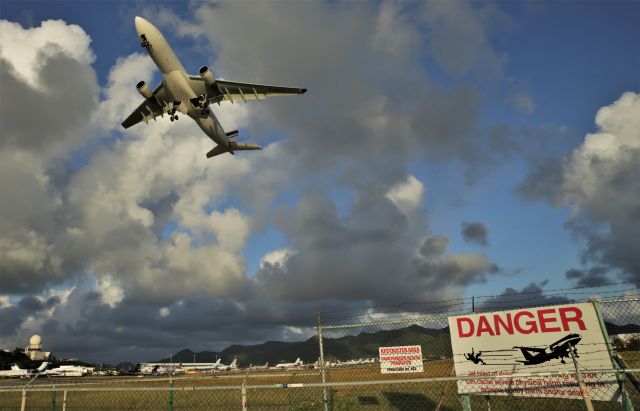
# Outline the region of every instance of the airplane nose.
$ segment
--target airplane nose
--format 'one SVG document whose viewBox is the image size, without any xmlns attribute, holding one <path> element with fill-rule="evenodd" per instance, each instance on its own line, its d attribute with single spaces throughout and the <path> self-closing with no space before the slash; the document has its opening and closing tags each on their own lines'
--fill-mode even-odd
<svg viewBox="0 0 640 411">
<path fill-rule="evenodd" d="M 144 29 L 144 27 L 147 22 L 144 18 L 137 16 L 135 18 L 135 25 L 138 35 L 141 35 Z"/>
</svg>

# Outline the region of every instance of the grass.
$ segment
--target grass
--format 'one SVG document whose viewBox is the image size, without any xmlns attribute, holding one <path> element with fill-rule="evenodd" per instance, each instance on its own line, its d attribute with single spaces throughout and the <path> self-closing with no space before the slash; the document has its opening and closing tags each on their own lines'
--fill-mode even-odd
<svg viewBox="0 0 640 411">
<path fill-rule="evenodd" d="M 247 388 L 247 403 L 249 409 L 269 410 L 324 410 L 323 399 L 324 391 L 322 387 L 283 388 L 275 384 L 317 383 L 321 381 L 318 370 L 300 370 L 296 371 L 273 371 L 246 373 L 238 372 L 199 376 L 185 376 L 174 379 L 173 410 L 198 410 L 202 409 L 231 410 L 241 409 L 242 396 L 239 387 L 245 379 L 248 386 L 273 384 L 272 388 Z M 27 399 L 27 410 L 62 410 L 63 392 L 67 388 L 66 410 L 150 410 L 169 409 L 170 394 L 168 390 L 156 391 L 91 391 L 96 388 L 169 388 L 168 377 L 84 377 L 80 378 L 48 379 L 36 380 L 35 387 L 45 388 L 55 384 L 55 405 L 52 391 L 29 391 Z M 331 410 L 398 410 L 435 409 L 439 403 L 442 410 L 459 410 L 461 405 L 455 381 L 441 382 L 337 386 L 329 387 L 326 392 Z M 424 372 L 414 374 L 382 375 L 376 365 L 331 368 L 326 371 L 327 382 L 387 380 L 413 378 L 451 376 L 452 364 L 450 360 L 425 363 Z M 517 409 L 522 410 L 584 410 L 584 404 L 578 400 L 497 396 L 488 397 L 475 395 L 470 398 L 473 409 L 484 410 L 488 408 L 487 400 L 492 411 Z M 21 392 L 0 392 L 0 410 L 15 410 L 20 408 Z M 622 352 L 630 367 L 640 367 L 640 352 Z M 595 410 L 620 410 L 620 404 L 613 402 L 594 401 Z M 635 404 L 640 404 L 640 396 L 627 381 L 625 385 Z M 4 380 L 2 386 L 22 387 L 24 380 Z M 229 387 L 229 389 L 203 390 L 204 387 Z"/>
</svg>

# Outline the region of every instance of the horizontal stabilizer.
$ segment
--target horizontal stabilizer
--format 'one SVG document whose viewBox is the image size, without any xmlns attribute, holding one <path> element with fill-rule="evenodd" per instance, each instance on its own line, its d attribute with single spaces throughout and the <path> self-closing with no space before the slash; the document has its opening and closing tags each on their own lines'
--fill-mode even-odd
<svg viewBox="0 0 640 411">
<path fill-rule="evenodd" d="M 237 129 L 225 133 L 228 139 L 229 138 L 236 137 L 239 133 Z"/>
<path fill-rule="evenodd" d="M 209 158 L 222 154 L 228 151 L 226 147 L 219 145 L 218 145 L 208 152 L 206 153 L 206 157 Z"/>
<path fill-rule="evenodd" d="M 262 147 L 256 144 L 244 143 L 238 143 L 234 141 L 230 141 L 229 143 L 231 150 L 262 150 Z"/>
<path fill-rule="evenodd" d="M 230 141 L 229 144 L 230 150 L 223 146 L 219 145 L 213 148 L 213 149 L 206 153 L 206 157 L 209 158 L 228 152 L 230 152 L 233 154 L 234 151 L 253 150 L 262 150 L 262 147 L 256 144 L 244 143 L 238 143 L 234 141 Z"/>
</svg>

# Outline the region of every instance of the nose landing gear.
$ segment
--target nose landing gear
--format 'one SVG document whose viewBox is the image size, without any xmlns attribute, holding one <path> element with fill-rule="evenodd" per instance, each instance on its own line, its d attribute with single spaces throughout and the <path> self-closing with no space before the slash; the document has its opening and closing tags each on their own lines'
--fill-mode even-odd
<svg viewBox="0 0 640 411">
<path fill-rule="evenodd" d="M 177 102 L 174 102 L 170 111 L 169 110 L 170 118 L 170 119 L 172 122 L 178 120 L 178 116 L 176 113 L 177 108 L 180 104 L 180 101 L 175 101 Z"/>
</svg>

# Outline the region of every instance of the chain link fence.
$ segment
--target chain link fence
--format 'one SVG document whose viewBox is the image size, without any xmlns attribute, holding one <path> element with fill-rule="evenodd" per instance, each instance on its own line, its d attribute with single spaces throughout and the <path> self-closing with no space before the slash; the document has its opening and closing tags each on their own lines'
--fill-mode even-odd
<svg viewBox="0 0 640 411">
<path fill-rule="evenodd" d="M 492 364 L 506 358 L 510 361 L 522 354 L 519 347 L 489 349 L 470 358 L 485 360 L 486 372 L 470 375 L 456 375 L 456 366 L 471 359 L 453 353 L 449 316 L 515 308 L 516 302 L 495 299 L 451 300 L 429 308 L 430 314 L 370 314 L 356 317 L 318 316 L 318 353 L 320 358 L 313 366 L 283 371 L 239 372 L 209 377 L 162 379 L 106 379 L 110 382 L 59 384 L 47 379 L 25 390 L 16 385 L 0 387 L 0 410 L 200 410 L 205 409 L 228 410 L 388 410 L 539 410 L 546 409 L 569 410 L 640 410 L 640 333 L 640 299 L 627 297 L 594 302 L 601 326 L 611 338 L 602 343 L 581 343 L 575 357 L 540 364 L 530 373 L 514 367 L 510 372 Z M 419 346 L 421 366 L 411 372 L 383 373 L 380 361 L 380 347 Z M 589 362 L 593 353 L 605 355 L 611 365 Z"/>
<path fill-rule="evenodd" d="M 488 297 L 484 299 L 452 300 L 430 308 L 435 314 L 426 315 L 397 314 L 353 317 L 345 316 L 332 321 L 318 322 L 322 348 L 324 381 L 330 386 L 329 409 L 340 409 L 341 404 L 349 404 L 346 408 L 377 404 L 382 409 L 550 409 L 627 409 L 640 408 L 640 387 L 637 382 L 640 365 L 640 303 L 637 297 L 593 302 L 600 321 L 600 327 L 612 338 L 593 342 L 574 343 L 574 349 L 565 349 L 565 358 L 558 356 L 552 361 L 546 360 L 532 367 L 536 372 L 524 372 L 520 366 L 542 352 L 549 357 L 554 347 L 532 345 L 525 340 L 513 347 L 489 347 L 484 350 L 453 354 L 449 318 L 459 315 L 536 306 L 540 296 L 524 297 L 516 299 Z M 399 371 L 381 366 L 377 358 L 383 358 L 380 347 L 410 350 L 414 347 L 421 356 L 421 364 L 414 364 Z M 456 366 L 471 361 L 480 365 L 481 372 L 472 378 L 459 377 L 447 379 L 456 375 Z M 332 384 L 345 381 L 375 381 L 377 386 L 354 386 L 337 389 Z M 567 338 L 581 339 L 578 334 L 569 334 Z M 513 369 L 504 368 L 513 363 Z M 570 356 L 575 350 L 575 359 Z"/>
</svg>

